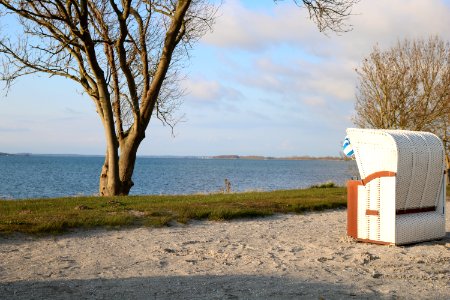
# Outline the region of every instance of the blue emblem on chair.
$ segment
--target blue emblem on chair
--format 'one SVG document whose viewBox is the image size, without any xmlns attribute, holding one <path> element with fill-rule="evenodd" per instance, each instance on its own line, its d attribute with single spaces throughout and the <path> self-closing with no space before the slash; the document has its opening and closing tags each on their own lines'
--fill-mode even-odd
<svg viewBox="0 0 450 300">
<path fill-rule="evenodd" d="M 343 153 L 348 157 L 353 157 L 354 155 L 354 151 L 352 146 L 348 137 L 347 136 L 344 140 L 343 145 Z"/>
</svg>

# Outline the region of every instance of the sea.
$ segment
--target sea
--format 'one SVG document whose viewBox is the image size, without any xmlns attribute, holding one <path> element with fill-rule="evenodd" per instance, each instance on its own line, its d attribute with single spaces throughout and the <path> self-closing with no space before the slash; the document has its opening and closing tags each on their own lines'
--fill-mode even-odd
<svg viewBox="0 0 450 300">
<path fill-rule="evenodd" d="M 323 160 L 274 160 L 220 159 L 193 157 L 137 157 L 133 180 L 135 184 L 131 190 L 130 195 L 160 195 L 210 193 L 219 192 L 225 188 L 225 179 L 231 182 L 231 192 L 260 191 L 266 191 L 305 188 L 314 185 L 331 181 L 339 185 L 345 185 L 346 181 L 358 175 L 355 161 Z M 88 196 L 98 194 L 99 175 L 105 158 L 98 156 L 8 155 L 10 156 L 0 156 L 0 199 L 7 200 L 34 198 L 47 198 L 73 196 Z"/>
</svg>

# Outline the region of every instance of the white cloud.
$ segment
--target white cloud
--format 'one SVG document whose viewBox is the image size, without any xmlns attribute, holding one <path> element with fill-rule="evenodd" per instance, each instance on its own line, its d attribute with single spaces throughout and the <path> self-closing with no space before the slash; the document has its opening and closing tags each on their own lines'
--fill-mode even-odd
<svg viewBox="0 0 450 300">
<path fill-rule="evenodd" d="M 324 99 L 320 97 L 316 97 L 312 96 L 313 97 L 307 97 L 303 99 L 302 98 L 303 103 L 304 103 L 310 106 L 316 107 L 320 107 L 320 108 L 325 106 L 325 101 Z"/>
<path fill-rule="evenodd" d="M 238 0 L 226 1 L 222 8 L 221 15 L 218 19 L 213 32 L 208 34 L 203 38 L 203 42 L 220 48 L 243 49 L 250 51 L 261 50 L 286 44 L 295 45 L 317 56 L 339 54 L 349 57 L 369 51 L 376 42 L 389 46 L 399 38 L 412 38 L 433 35 L 447 36 L 450 25 L 449 10 L 449 5 L 441 0 L 363 0 L 353 8 L 353 14 L 348 21 L 353 27 L 353 31 L 337 35 L 330 33 L 326 36 L 319 33 L 314 23 L 310 20 L 306 9 L 297 7 L 288 1 L 282 2 L 267 10 L 256 10 L 244 7 Z"/>
<path fill-rule="evenodd" d="M 392 46 L 399 39 L 410 38 L 426 38 L 431 35 L 438 35 L 445 39 L 448 35 L 448 28 L 450 28 L 450 9 L 449 5 L 440 0 L 390 0 L 369 1 L 367 0 L 359 3 L 355 8 L 356 15 L 351 18 L 354 27 L 353 31 L 343 35 L 342 38 L 336 39 L 336 48 L 341 52 L 340 56 L 359 61 L 368 54 L 376 43 L 385 48 Z"/>
<path fill-rule="evenodd" d="M 217 100 L 220 96 L 220 87 L 219 83 L 215 81 L 199 80 L 196 81 L 187 79 L 183 84 L 184 87 L 187 91 L 191 98 L 196 99 L 202 101 L 212 101 Z"/>
<path fill-rule="evenodd" d="M 450 24 L 450 5 L 438 0 L 381 0 L 375 1 L 363 0 L 354 7 L 352 16 L 347 21 L 353 25 L 352 31 L 338 35 L 331 33 L 327 36 L 319 33 L 313 22 L 309 20 L 306 9 L 295 7 L 291 1 L 286 1 L 265 10 L 257 10 L 245 7 L 241 2 L 234 0 L 225 3 L 222 13 L 216 24 L 215 31 L 204 38 L 203 42 L 217 49 L 221 56 L 235 57 L 242 50 L 249 62 L 243 65 L 235 64 L 231 67 L 223 66 L 227 71 L 227 79 L 241 85 L 255 89 L 276 101 L 276 97 L 285 101 L 298 102 L 297 109 L 304 109 L 303 104 L 310 106 L 327 108 L 330 112 L 338 106 L 341 112 L 352 113 L 356 84 L 356 74 L 354 70 L 369 53 L 376 43 L 385 48 L 390 47 L 399 39 L 425 37 L 436 34 L 446 38 Z M 330 118 L 329 123 L 335 123 Z"/>
<path fill-rule="evenodd" d="M 236 48 L 245 49 L 251 51 L 260 50 L 278 43 L 296 43 L 300 42 L 314 31 L 318 31 L 308 19 L 307 10 L 298 8 L 292 4 L 287 5 L 283 3 L 277 5 L 273 4 L 272 14 L 266 11 L 246 9 L 239 1 L 234 0 L 226 2 L 222 9 L 221 15 L 218 19 L 213 32 L 205 36 L 203 40 L 207 43 L 218 47 L 229 48 Z"/>
<path fill-rule="evenodd" d="M 187 79 L 183 81 L 182 86 L 187 92 L 186 100 L 191 101 L 202 103 L 217 103 L 222 100 L 234 100 L 239 99 L 243 96 L 240 91 L 234 88 L 226 86 L 215 80 L 211 80 L 196 78 L 198 79 Z"/>
</svg>

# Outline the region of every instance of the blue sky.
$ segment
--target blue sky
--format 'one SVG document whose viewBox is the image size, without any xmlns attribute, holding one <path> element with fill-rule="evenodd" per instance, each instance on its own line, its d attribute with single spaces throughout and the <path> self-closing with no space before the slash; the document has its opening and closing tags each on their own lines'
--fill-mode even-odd
<svg viewBox="0 0 450 300">
<path fill-rule="evenodd" d="M 184 119 L 175 127 L 175 138 L 171 134 L 170 128 L 162 126 L 158 120 L 152 121 L 139 151 L 139 155 L 210 155 L 229 154 L 279 156 L 302 155 L 322 156 L 339 154 L 341 142 L 345 136 L 345 129 L 352 126 L 351 118 L 354 114 L 356 79 L 355 69 L 377 43 L 382 49 L 392 46 L 398 39 L 437 36 L 449 41 L 450 9 L 449 1 L 429 0 L 363 0 L 352 9 L 355 14 L 347 21 L 353 25 L 353 31 L 339 35 L 319 33 L 314 23 L 309 20 L 305 9 L 297 7 L 290 0 L 275 4 L 270 0 L 253 1 L 225 0 L 212 33 L 208 33 L 194 48 L 186 70 L 187 78 L 182 84 L 187 93 L 177 114 Z M 102 127 L 91 100 L 81 93 L 81 88 L 66 79 L 50 78 L 44 75 L 21 78 L 6 95 L 4 91 L 0 96 L 0 152 L 103 154 L 105 147 Z"/>
</svg>

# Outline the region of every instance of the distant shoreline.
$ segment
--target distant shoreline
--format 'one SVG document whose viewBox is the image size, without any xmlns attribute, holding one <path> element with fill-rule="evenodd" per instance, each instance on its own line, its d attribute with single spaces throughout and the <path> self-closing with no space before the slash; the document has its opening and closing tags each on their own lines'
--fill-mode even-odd
<svg viewBox="0 0 450 300">
<path fill-rule="evenodd" d="M 29 153 L 18 153 L 14 154 L 8 153 L 0 152 L 0 156 L 30 156 L 33 154 Z"/>
<path fill-rule="evenodd" d="M 341 157 L 325 156 L 324 157 L 304 156 L 297 156 L 281 157 L 277 157 L 255 156 L 250 156 L 230 155 L 220 155 L 216 156 L 212 156 L 209 158 L 216 159 L 230 159 L 230 160 L 234 159 L 255 160 L 337 160 L 345 160 Z"/>
<path fill-rule="evenodd" d="M 215 159 L 238 160 L 318 160 L 335 161 L 339 161 L 346 160 L 345 158 L 334 156 L 324 156 L 320 157 L 310 156 L 299 156 L 277 157 L 268 156 L 248 155 L 240 156 L 242 155 L 224 155 L 206 156 L 202 156 L 164 155 L 138 155 L 138 157 L 145 158 L 183 158 L 206 159 Z M 0 152 L 0 156 L 38 156 L 61 157 L 105 157 L 102 155 L 76 154 L 44 154 L 22 153 L 10 153 Z"/>
</svg>

